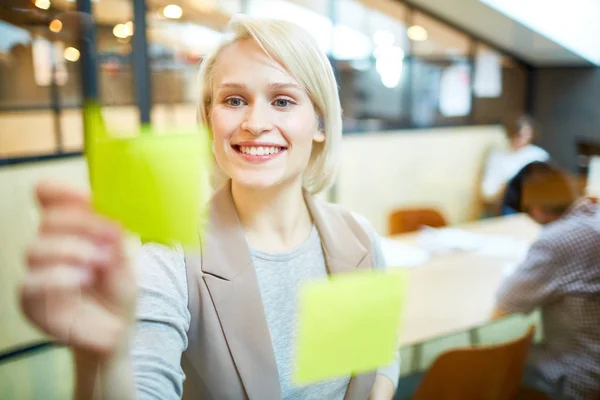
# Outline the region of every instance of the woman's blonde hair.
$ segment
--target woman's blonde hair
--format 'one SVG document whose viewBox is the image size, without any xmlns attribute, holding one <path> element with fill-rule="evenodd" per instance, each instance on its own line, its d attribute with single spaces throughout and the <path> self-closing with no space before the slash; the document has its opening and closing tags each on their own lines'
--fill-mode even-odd
<svg viewBox="0 0 600 400">
<path fill-rule="evenodd" d="M 222 50 L 229 45 L 236 42 L 249 39 L 255 40 L 268 56 L 283 66 L 288 72 L 306 91 L 313 103 L 317 116 L 319 128 L 326 135 L 323 143 L 314 143 L 308 167 L 303 176 L 303 187 L 311 193 L 317 193 L 329 187 L 335 178 L 338 162 L 338 152 L 341 140 L 342 129 L 341 108 L 336 81 L 330 62 L 313 37 L 302 28 L 290 22 L 272 19 L 254 18 L 240 15 L 232 18 L 228 27 L 233 34 L 211 53 L 204 58 L 201 65 L 199 75 L 200 94 L 198 112 L 199 122 L 210 128 L 210 113 L 212 104 L 214 67 Z"/>
</svg>

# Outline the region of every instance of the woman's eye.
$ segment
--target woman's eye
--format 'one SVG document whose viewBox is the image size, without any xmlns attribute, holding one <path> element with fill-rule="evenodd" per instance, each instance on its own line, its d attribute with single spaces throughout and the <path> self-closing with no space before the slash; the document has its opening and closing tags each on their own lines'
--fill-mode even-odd
<svg viewBox="0 0 600 400">
<path fill-rule="evenodd" d="M 235 98 L 230 98 L 226 100 L 226 103 L 231 106 L 234 107 L 239 107 L 243 105 L 243 103 L 242 99 L 233 97 Z"/>
<path fill-rule="evenodd" d="M 290 100 L 281 98 L 282 99 L 277 99 L 274 101 L 274 105 L 277 107 L 284 108 L 290 105 L 291 101 Z"/>
</svg>

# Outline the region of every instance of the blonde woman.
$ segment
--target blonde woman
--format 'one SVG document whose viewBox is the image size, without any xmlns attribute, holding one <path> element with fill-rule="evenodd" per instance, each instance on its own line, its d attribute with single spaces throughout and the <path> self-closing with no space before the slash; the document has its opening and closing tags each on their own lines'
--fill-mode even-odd
<svg viewBox="0 0 600 400">
<path fill-rule="evenodd" d="M 43 223 L 28 255 L 29 268 L 22 291 L 23 310 L 39 328 L 71 346 L 76 360 L 76 394 L 78 398 L 133 399 L 209 398 L 214 399 L 392 399 L 399 370 L 399 360 L 373 374 L 343 377 L 314 385 L 296 386 L 292 381 L 294 341 L 297 293 L 302 282 L 352 270 L 384 266 L 376 235 L 369 224 L 338 207 L 321 202 L 312 196 L 328 187 L 334 178 L 341 137 L 341 111 L 335 79 L 329 62 L 310 35 L 296 25 L 287 22 L 236 17 L 230 24 L 233 36 L 202 62 L 199 116 L 213 133 L 213 151 L 217 164 L 229 179 L 212 199 L 209 226 L 198 252 L 152 244 L 145 245 L 136 259 L 137 273 L 133 273 L 123 253 L 123 235 L 117 226 L 92 212 L 86 197 L 67 188 L 48 184 L 39 185 L 37 194 L 43 210 Z"/>
</svg>

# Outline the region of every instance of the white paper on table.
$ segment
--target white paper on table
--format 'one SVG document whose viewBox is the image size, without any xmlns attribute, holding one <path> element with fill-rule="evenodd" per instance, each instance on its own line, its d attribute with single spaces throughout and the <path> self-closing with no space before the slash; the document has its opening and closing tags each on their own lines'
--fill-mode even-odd
<svg viewBox="0 0 600 400">
<path fill-rule="evenodd" d="M 510 258 L 520 262 L 525 259 L 526 256 L 529 249 L 529 243 L 504 235 L 487 235 L 484 236 L 480 246 L 476 251 L 478 254 L 493 257 L 499 257 Z"/>
<path fill-rule="evenodd" d="M 520 261 L 524 259 L 529 248 L 528 243 L 511 237 L 506 235 L 489 235 L 477 234 L 455 228 L 447 228 L 437 229 L 425 227 L 420 233 L 416 241 L 420 247 L 434 253 L 448 253 L 456 251 L 460 251 L 471 252 L 490 257 L 507 258 Z"/>
<path fill-rule="evenodd" d="M 437 229 L 428 227 L 424 227 L 420 232 L 417 238 L 417 242 L 418 246 L 426 250 L 436 253 L 448 253 L 456 251 L 474 251 L 480 247 L 482 240 L 481 236 L 462 230 L 454 228 L 449 228 Z"/>
<path fill-rule="evenodd" d="M 419 266 L 425 263 L 430 259 L 430 253 L 423 249 L 393 240 L 382 237 L 380 242 L 382 251 L 388 267 L 394 267 L 411 268 Z"/>
</svg>

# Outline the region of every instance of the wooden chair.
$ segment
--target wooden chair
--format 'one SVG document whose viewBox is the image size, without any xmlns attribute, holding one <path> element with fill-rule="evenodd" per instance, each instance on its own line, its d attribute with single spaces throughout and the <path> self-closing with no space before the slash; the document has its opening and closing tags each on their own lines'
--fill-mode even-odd
<svg viewBox="0 0 600 400">
<path fill-rule="evenodd" d="M 440 355 L 424 376 L 412 399 L 417 400 L 513 400 L 518 398 L 521 384 L 521 380 L 529 348 L 534 334 L 535 329 L 532 325 L 525 335 L 511 342 L 499 345 L 451 350 Z"/>
<path fill-rule="evenodd" d="M 423 226 L 429 226 L 435 228 L 443 227 L 447 225 L 446 219 L 444 217 L 440 212 L 434 209 L 426 208 L 408 208 L 404 209 L 399 209 L 395 210 L 389 215 L 388 226 L 389 235 L 392 235 L 417 231 Z"/>
</svg>

